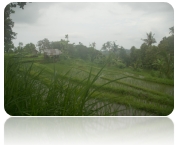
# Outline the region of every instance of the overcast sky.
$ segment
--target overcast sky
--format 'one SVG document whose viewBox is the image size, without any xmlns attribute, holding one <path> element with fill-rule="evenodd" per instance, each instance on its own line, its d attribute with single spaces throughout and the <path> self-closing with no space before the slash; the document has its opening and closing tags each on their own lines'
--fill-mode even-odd
<svg viewBox="0 0 178 145">
<path fill-rule="evenodd" d="M 140 38 L 146 38 L 146 33 L 152 32 L 155 34 L 155 38 L 157 42 L 156 45 L 161 41 L 164 36 L 169 36 L 169 28 L 174 26 L 174 11 L 171 5 L 167 3 L 110 3 L 99 2 L 97 3 L 41 3 L 27 3 L 24 8 L 24 10 L 16 7 L 15 12 L 11 17 L 15 24 L 12 30 L 17 33 L 17 38 L 13 41 L 16 47 L 19 42 L 23 42 L 24 45 L 31 42 L 36 45 L 39 40 L 46 38 L 50 41 L 59 41 L 65 38 L 65 35 L 68 34 L 70 43 L 79 44 L 77 43 L 81 42 L 88 47 L 90 43 L 95 42 L 96 44 L 96 49 L 100 50 L 103 44 L 108 41 L 115 41 L 119 46 L 123 46 L 124 48 L 129 49 L 133 46 L 139 48 L 143 42 Z"/>
</svg>

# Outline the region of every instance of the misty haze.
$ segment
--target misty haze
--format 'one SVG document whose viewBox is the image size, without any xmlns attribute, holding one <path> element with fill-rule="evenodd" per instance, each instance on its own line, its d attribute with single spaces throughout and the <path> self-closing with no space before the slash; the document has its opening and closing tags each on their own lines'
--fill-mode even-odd
<svg viewBox="0 0 178 145">
<path fill-rule="evenodd" d="M 174 10 L 170 4 L 161 2 L 153 3 L 87 3 L 37 3 L 15 2 L 6 5 L 4 12 L 4 104 L 5 110 L 9 115 L 16 116 L 165 116 L 171 114 L 174 108 Z"/>
</svg>

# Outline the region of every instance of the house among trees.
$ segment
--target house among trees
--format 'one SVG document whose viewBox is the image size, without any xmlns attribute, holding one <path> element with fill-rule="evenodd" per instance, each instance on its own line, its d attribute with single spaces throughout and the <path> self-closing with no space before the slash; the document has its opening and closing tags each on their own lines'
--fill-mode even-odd
<svg viewBox="0 0 178 145">
<path fill-rule="evenodd" d="M 48 58 L 55 57 L 53 58 L 58 58 L 61 53 L 62 55 L 62 52 L 60 50 L 56 49 L 44 49 L 44 57 L 46 58 L 50 57 Z"/>
<path fill-rule="evenodd" d="M 32 56 L 34 57 L 38 56 L 38 52 L 35 48 L 33 51 L 32 49 Z"/>
</svg>

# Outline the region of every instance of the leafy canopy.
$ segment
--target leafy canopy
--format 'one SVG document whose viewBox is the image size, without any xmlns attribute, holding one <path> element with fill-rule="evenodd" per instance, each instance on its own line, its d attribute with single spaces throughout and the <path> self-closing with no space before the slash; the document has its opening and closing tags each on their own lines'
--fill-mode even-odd
<svg viewBox="0 0 178 145">
<path fill-rule="evenodd" d="M 12 40 L 16 38 L 17 33 L 13 32 L 12 29 L 14 27 L 14 23 L 10 17 L 11 13 L 12 14 L 16 12 L 11 8 L 18 6 L 23 9 L 24 9 L 24 7 L 26 4 L 26 2 L 14 2 L 9 4 L 5 7 L 4 14 L 4 48 L 5 52 L 9 52 L 9 51 L 13 46 L 14 48 Z"/>
</svg>

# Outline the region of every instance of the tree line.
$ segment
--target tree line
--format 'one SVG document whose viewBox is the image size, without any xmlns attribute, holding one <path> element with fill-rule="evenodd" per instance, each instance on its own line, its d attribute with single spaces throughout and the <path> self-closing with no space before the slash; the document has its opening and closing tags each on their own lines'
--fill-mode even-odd
<svg viewBox="0 0 178 145">
<path fill-rule="evenodd" d="M 147 35 L 147 39 L 142 39 L 144 42 L 140 47 L 139 49 L 134 47 L 134 45 L 130 50 L 130 65 L 131 65 L 135 68 L 133 69 L 137 69 L 141 67 L 145 69 L 154 69 L 159 71 L 160 75 L 163 75 L 163 72 L 166 76 L 170 77 L 174 72 L 174 27 L 171 27 L 170 30 L 170 36 L 166 37 L 163 37 L 163 38 L 158 45 L 158 46 L 153 45 L 156 41 L 153 34 L 151 32 L 148 34 Z"/>
<path fill-rule="evenodd" d="M 12 52 L 18 53 L 16 52 L 30 53 L 38 47 L 40 55 L 44 49 L 60 49 L 63 53 L 61 57 L 65 59 L 79 58 L 84 60 L 93 62 L 102 65 L 107 64 L 107 66 L 115 66 L 120 68 L 131 67 L 135 70 L 138 70 L 139 68 L 146 69 L 153 69 L 159 71 L 160 75 L 164 74 L 169 77 L 173 75 L 174 63 L 174 27 L 170 27 L 170 36 L 163 38 L 157 46 L 153 45 L 156 41 L 152 32 L 146 34 L 147 38 L 145 39 L 140 39 L 144 41 L 143 42 L 139 49 L 134 46 L 132 46 L 130 50 L 126 49 L 122 46 L 117 45 L 115 41 L 108 41 L 101 46 L 103 47 L 99 50 L 96 49 L 96 42 L 91 43 L 88 47 L 84 45 L 80 42 L 78 44 L 70 43 L 69 38 L 69 34 L 65 35 L 65 39 L 61 39 L 60 41 L 50 41 L 46 38 L 38 41 L 36 45 L 32 43 L 28 43 L 23 48 L 23 43 L 20 42 L 18 47 L 15 47 Z"/>
<path fill-rule="evenodd" d="M 33 51 L 38 47 L 40 53 L 42 53 L 44 49 L 58 49 L 62 51 L 62 55 L 61 58 L 66 59 L 78 58 L 89 61 L 93 62 L 100 65 L 115 66 L 121 68 L 130 67 L 134 70 L 139 70 L 140 68 L 145 69 L 151 69 L 159 71 L 160 76 L 164 74 L 168 77 L 173 76 L 174 72 L 174 27 L 169 28 L 170 32 L 170 36 L 164 38 L 159 42 L 158 46 L 153 45 L 156 41 L 152 32 L 146 34 L 147 38 L 141 39 L 143 42 L 139 49 L 134 46 L 133 45 L 129 51 L 122 46 L 117 45 L 115 41 L 108 41 L 101 46 L 103 47 L 99 50 L 96 49 L 96 42 L 91 43 L 88 47 L 84 45 L 80 42 L 78 44 L 70 43 L 68 34 L 65 35 L 65 38 L 58 41 L 50 41 L 46 38 L 38 41 L 36 45 L 32 43 L 28 43 L 24 47 L 22 42 L 19 42 L 19 47 L 14 47 L 12 41 L 16 36 L 18 34 L 12 31 L 12 27 L 14 26 L 14 22 L 10 19 L 10 15 L 15 12 L 11 8 L 18 6 L 23 9 L 26 4 L 27 3 L 19 2 L 17 3 L 11 3 L 6 6 L 4 13 L 4 53 L 18 53 L 29 54 Z"/>
</svg>

